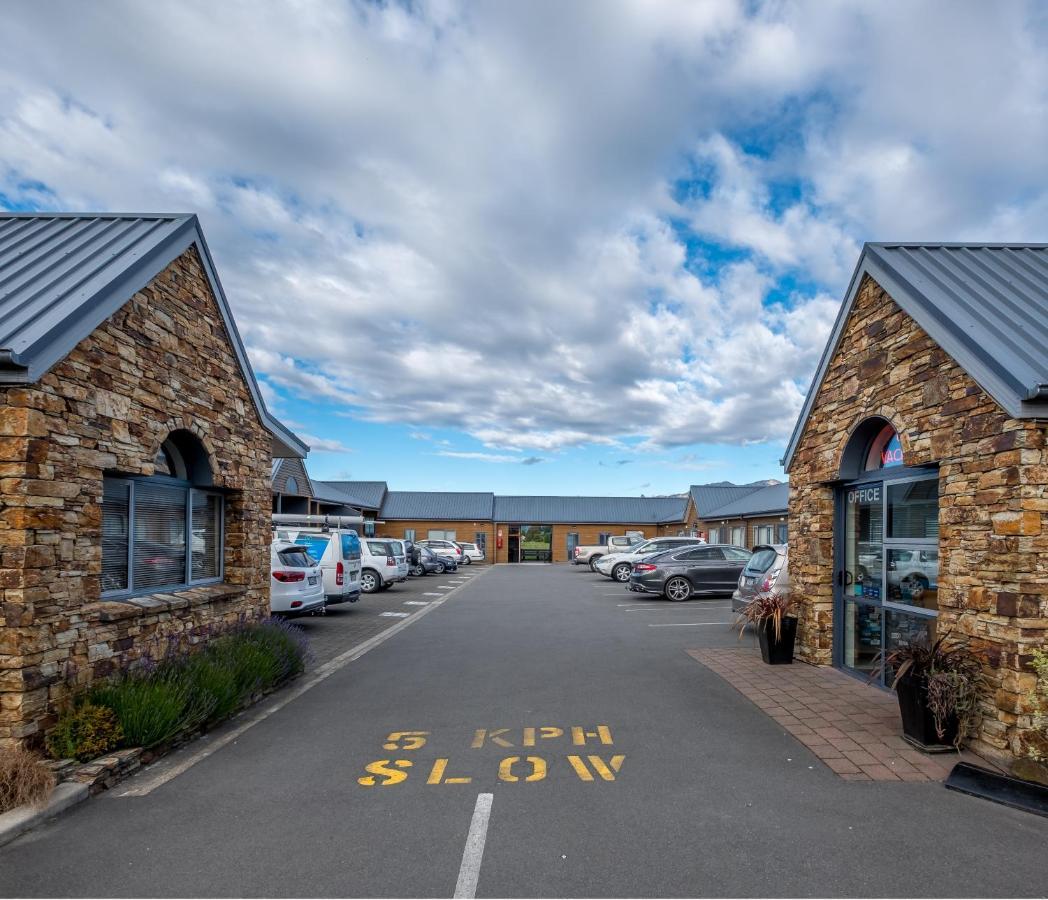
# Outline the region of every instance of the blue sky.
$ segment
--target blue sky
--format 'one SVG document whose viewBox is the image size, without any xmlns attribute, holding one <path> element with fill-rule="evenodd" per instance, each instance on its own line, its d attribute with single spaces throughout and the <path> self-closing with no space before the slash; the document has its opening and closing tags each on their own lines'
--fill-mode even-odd
<svg viewBox="0 0 1048 900">
<path fill-rule="evenodd" d="M 124 0 L 15 5 L 5 11 L 5 54 L 0 63 L 0 206 L 10 209 L 198 212 L 253 363 L 273 411 L 314 444 L 309 466 L 316 477 L 388 480 L 393 487 L 539 493 L 672 494 L 695 482 L 782 477 L 778 463 L 862 243 L 867 240 L 1044 240 L 1048 227 L 1043 148 L 1048 145 L 1048 25 L 1043 5 L 1032 3 L 635 2 L 345 2 L 272 5 L 262 18 L 249 2 L 145 4 Z"/>
</svg>

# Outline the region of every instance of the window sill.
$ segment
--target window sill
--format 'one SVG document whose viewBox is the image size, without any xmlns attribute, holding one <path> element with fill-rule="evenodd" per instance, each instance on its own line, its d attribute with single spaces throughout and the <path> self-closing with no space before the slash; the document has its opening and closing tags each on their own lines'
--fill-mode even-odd
<svg viewBox="0 0 1048 900">
<path fill-rule="evenodd" d="M 104 599 L 90 605 L 84 613 L 102 622 L 113 622 L 151 614 L 195 607 L 211 603 L 236 599 L 245 595 L 248 591 L 247 586 L 218 583 L 170 591 L 132 597 L 124 599 Z"/>
</svg>

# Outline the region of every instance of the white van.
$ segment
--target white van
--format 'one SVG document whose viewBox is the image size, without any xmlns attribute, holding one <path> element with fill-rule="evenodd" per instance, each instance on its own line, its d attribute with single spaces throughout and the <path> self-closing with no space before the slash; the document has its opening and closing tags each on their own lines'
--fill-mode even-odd
<svg viewBox="0 0 1048 900">
<path fill-rule="evenodd" d="M 363 593 L 372 593 L 386 589 L 395 583 L 407 581 L 408 565 L 403 542 L 399 540 L 387 538 L 365 538 L 361 543 L 361 589 Z"/>
<path fill-rule="evenodd" d="M 344 521 L 352 517 L 326 516 L 296 516 L 292 514 L 274 514 L 274 537 L 305 547 L 313 559 L 317 560 L 323 575 L 324 591 L 329 605 L 345 602 L 357 602 L 361 593 L 362 560 L 361 543 L 355 529 L 347 526 Z"/>
</svg>

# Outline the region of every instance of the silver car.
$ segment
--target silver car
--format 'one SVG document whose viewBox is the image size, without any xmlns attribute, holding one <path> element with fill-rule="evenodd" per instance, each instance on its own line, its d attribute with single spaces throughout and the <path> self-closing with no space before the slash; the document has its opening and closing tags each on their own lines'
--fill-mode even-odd
<svg viewBox="0 0 1048 900">
<path fill-rule="evenodd" d="M 758 594 L 789 593 L 788 564 L 788 544 L 766 544 L 755 546 L 751 557 L 739 578 L 738 585 L 732 596 L 732 610 L 738 612 Z"/>
</svg>

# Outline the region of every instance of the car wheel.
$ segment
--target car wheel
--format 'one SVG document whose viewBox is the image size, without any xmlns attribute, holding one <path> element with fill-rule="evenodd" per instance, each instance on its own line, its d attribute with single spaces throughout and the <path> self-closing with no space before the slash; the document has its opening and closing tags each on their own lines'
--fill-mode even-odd
<svg viewBox="0 0 1048 900">
<path fill-rule="evenodd" d="M 435 573 L 439 575 L 444 574 L 445 570 L 444 564 L 438 562 L 435 569 Z"/>
<path fill-rule="evenodd" d="M 691 586 L 687 579 L 678 576 L 668 580 L 664 589 L 665 596 L 670 600 L 675 602 L 679 602 L 688 600 L 692 592 Z"/>
<path fill-rule="evenodd" d="M 589 566 L 591 570 L 595 573 L 597 573 L 596 564 L 601 557 L 599 556 L 595 556 L 590 558 L 589 562 Z"/>
<path fill-rule="evenodd" d="M 613 579 L 621 583 L 625 583 L 629 581 L 630 574 L 632 566 L 628 563 L 619 563 L 613 569 Z"/>
<path fill-rule="evenodd" d="M 467 556 L 463 556 L 462 563 L 464 565 L 470 565 L 472 564 L 472 560 Z"/>
<path fill-rule="evenodd" d="M 412 575 L 418 577 L 422 577 L 425 573 L 424 568 L 420 565 L 419 565 L 412 568 Z"/>
<path fill-rule="evenodd" d="M 366 570 L 361 573 L 360 580 L 360 586 L 363 593 L 369 594 L 374 593 L 381 588 L 381 582 L 376 572 Z"/>
</svg>

